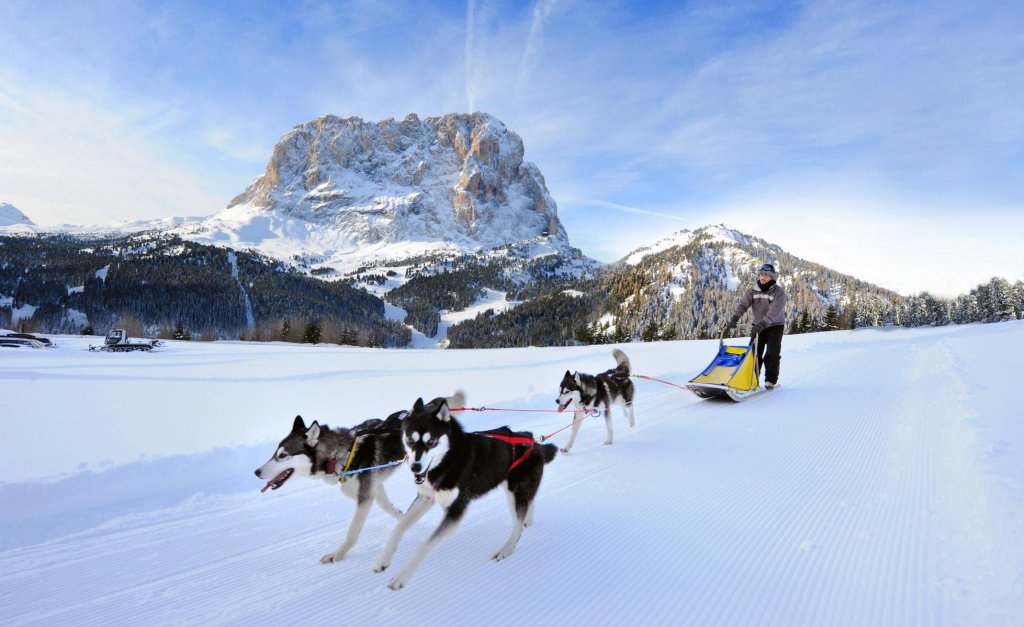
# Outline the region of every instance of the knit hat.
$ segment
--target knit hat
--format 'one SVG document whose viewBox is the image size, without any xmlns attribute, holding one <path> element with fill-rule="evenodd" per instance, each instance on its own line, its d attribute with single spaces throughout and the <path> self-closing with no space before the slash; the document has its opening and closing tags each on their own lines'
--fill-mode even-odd
<svg viewBox="0 0 1024 627">
<path fill-rule="evenodd" d="M 765 273 L 769 275 L 772 280 L 777 280 L 778 274 L 775 269 L 773 265 L 769 263 L 765 263 L 758 269 L 758 274 Z"/>
</svg>

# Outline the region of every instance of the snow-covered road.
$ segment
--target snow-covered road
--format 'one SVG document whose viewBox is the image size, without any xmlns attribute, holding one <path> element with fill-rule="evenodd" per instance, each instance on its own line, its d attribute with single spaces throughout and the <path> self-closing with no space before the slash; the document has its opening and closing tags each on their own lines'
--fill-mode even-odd
<svg viewBox="0 0 1024 627">
<path fill-rule="evenodd" d="M 333 487 L 296 479 L 277 492 L 262 494 L 252 472 L 273 451 L 266 432 L 286 433 L 296 412 L 343 425 L 463 386 L 472 405 L 511 408 L 551 408 L 557 382 L 566 368 L 593 372 L 611 366 L 610 347 L 481 351 L 384 351 L 233 344 L 170 344 L 161 354 L 112 356 L 88 354 L 70 337 L 57 352 L 0 355 L 0 391 L 6 399 L 28 391 L 50 404 L 20 404 L 3 418 L 7 476 L 25 475 L 0 485 L 0 621 L 4 624 L 286 624 L 315 621 L 373 624 L 1015 625 L 1024 614 L 1024 431 L 1013 401 L 1024 347 L 1024 322 L 936 329 L 872 330 L 786 337 L 780 390 L 742 404 L 702 401 L 674 388 L 638 379 L 637 428 L 615 413 L 616 445 L 606 448 L 599 419 L 585 422 L 573 451 L 550 464 L 537 503 L 536 520 L 510 558 L 496 564 L 489 558 L 507 537 L 510 524 L 505 498 L 496 492 L 475 503 L 455 535 L 428 557 L 406 590 L 387 590 L 389 575 L 370 572 L 394 520 L 374 508 L 354 550 L 340 564 L 320 565 L 319 556 L 339 544 L 354 506 Z M 678 382 L 702 368 L 714 353 L 710 341 L 622 345 L 636 372 Z M 461 420 L 472 430 L 507 423 L 545 435 L 565 425 L 565 414 L 465 414 Z M 41 455 L 79 450 L 86 469 L 47 479 L 17 468 L 35 468 Z M 166 445 L 161 455 L 142 443 L 147 422 L 206 406 L 209 429 L 190 419 L 173 430 L 151 423 Z M 154 411 L 126 411 L 96 399 L 132 381 L 132 397 L 156 398 Z M 436 509 L 407 534 L 392 568 L 400 568 L 441 517 Z M 390 495 L 403 509 L 415 494 L 407 470 L 387 482 Z M 59 400 L 68 386 L 94 392 L 73 402 Z M 191 377 L 195 396 L 169 393 Z M 200 373 L 230 363 L 205 384 Z"/>
</svg>

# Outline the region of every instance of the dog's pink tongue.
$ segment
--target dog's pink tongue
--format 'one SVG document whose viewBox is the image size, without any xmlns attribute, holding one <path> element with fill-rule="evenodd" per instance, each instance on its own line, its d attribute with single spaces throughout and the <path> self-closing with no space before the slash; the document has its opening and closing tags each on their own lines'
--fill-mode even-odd
<svg viewBox="0 0 1024 627">
<path fill-rule="evenodd" d="M 271 480 L 261 489 L 261 493 L 263 493 L 269 489 L 279 481 L 283 479 L 286 475 L 290 474 L 290 470 L 285 470 L 280 473 Z"/>
</svg>

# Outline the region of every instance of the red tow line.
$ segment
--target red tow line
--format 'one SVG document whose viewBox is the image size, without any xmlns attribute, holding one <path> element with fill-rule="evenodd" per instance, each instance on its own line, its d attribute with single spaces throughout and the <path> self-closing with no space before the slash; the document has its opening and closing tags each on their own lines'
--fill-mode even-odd
<svg viewBox="0 0 1024 627">
<path fill-rule="evenodd" d="M 683 386 L 667 381 L 640 374 L 633 374 L 629 376 L 636 378 L 638 378 L 661 383 L 665 384 L 689 391 L 691 387 Z"/>
<path fill-rule="evenodd" d="M 460 407 L 450 409 L 451 412 L 464 411 L 475 411 L 479 412 L 488 411 L 519 412 L 544 413 L 563 413 L 559 410 L 512 409 L 493 408 L 483 407 Z M 540 436 L 538 442 L 544 442 L 560 432 L 580 422 L 587 417 L 600 415 L 600 410 L 594 409 L 582 409 L 583 416 L 567 425 L 547 435 Z M 519 463 L 525 456 L 516 462 L 512 467 Z"/>
</svg>

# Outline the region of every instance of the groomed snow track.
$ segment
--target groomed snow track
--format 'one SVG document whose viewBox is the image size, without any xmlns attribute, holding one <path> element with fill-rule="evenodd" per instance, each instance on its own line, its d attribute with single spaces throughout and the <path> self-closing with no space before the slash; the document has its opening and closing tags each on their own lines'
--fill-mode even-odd
<svg viewBox="0 0 1024 627">
<path fill-rule="evenodd" d="M 385 585 L 440 520 L 436 508 L 407 534 L 388 573 L 370 572 L 394 522 L 375 507 L 354 550 L 340 564 L 320 565 L 317 558 L 339 544 L 354 506 L 330 487 L 295 478 L 279 491 L 262 495 L 251 471 L 273 451 L 271 445 L 159 460 L 49 483 L 0 484 L 5 530 L 20 530 L 0 555 L 0 622 L 6 625 L 233 624 L 327 623 L 416 625 L 629 624 L 668 625 L 1013 625 L 1024 615 L 1024 496 L 1019 429 L 1002 423 L 999 409 L 1015 399 L 1012 354 L 1024 351 L 1024 323 L 939 329 L 787 337 L 782 388 L 752 404 L 703 402 L 687 392 L 638 380 L 635 430 L 615 411 L 615 446 L 600 446 L 605 434 L 598 418 L 584 424 L 573 452 L 550 463 L 537 501 L 536 520 L 510 558 L 496 564 L 489 558 L 507 537 L 510 521 L 504 497 L 496 492 L 475 503 L 452 538 L 430 555 L 406 589 L 392 593 Z M 118 515 L 78 530 L 73 519 L 46 541 L 28 542 L 33 515 L 58 530 L 57 517 L 32 513 L 33 506 L 67 502 L 70 516 L 102 505 Z M 537 351 L 533 365 L 553 387 L 566 366 L 611 363 L 608 347 Z M 636 371 L 681 381 L 687 373 L 669 369 L 684 344 L 623 345 Z M 507 423 L 545 434 L 563 425 L 565 415 L 470 415 L 461 417 L 466 427 L 480 429 Z M 131 475 L 153 483 L 155 507 L 117 503 L 118 482 Z M 404 467 L 386 484 L 395 503 L 405 508 L 414 490 Z M 503 406 L 550 406 L 555 394 L 534 385 L 534 396 Z M 176 474 L 194 483 L 174 498 L 158 496 Z M 447 371 L 453 382 L 485 366 L 464 350 L 465 371 Z M 413 373 L 392 374 L 407 386 Z M 282 436 L 291 417 L 280 416 Z"/>
</svg>

